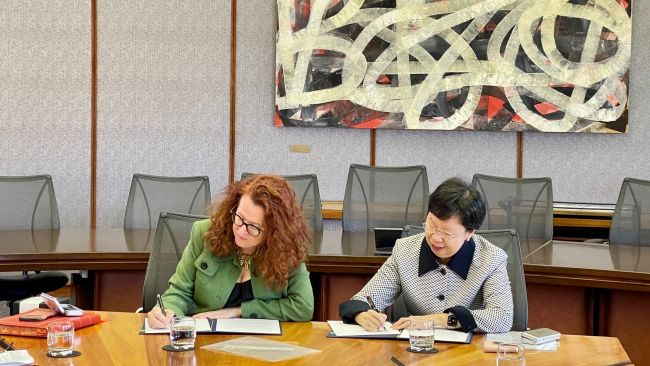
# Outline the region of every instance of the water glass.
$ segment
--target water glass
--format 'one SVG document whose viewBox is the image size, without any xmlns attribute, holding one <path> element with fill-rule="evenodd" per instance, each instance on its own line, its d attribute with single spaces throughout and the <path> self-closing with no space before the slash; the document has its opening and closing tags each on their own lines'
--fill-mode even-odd
<svg viewBox="0 0 650 366">
<path fill-rule="evenodd" d="M 497 347 L 497 357 L 496 362 L 497 366 L 526 366 L 525 350 L 523 344 L 505 343 L 500 343 Z"/>
<path fill-rule="evenodd" d="M 433 350 L 435 325 L 433 320 L 417 319 L 411 319 L 409 326 L 409 341 L 411 350 L 418 352 L 428 352 Z"/>
<path fill-rule="evenodd" d="M 170 343 L 173 348 L 190 349 L 194 347 L 196 336 L 196 331 L 195 320 L 190 317 L 180 317 L 178 318 L 172 318 L 170 325 Z"/>
<path fill-rule="evenodd" d="M 74 327 L 72 323 L 68 321 L 61 321 L 48 324 L 47 329 L 47 342 L 49 354 L 55 356 L 63 356 L 61 355 L 71 354 L 74 346 Z"/>
</svg>

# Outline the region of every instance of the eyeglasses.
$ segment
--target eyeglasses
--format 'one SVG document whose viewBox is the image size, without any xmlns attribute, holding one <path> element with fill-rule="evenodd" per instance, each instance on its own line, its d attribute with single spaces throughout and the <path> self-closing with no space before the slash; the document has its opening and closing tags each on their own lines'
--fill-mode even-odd
<svg viewBox="0 0 650 366">
<path fill-rule="evenodd" d="M 439 230 L 436 226 L 431 223 L 427 222 L 424 222 L 423 225 L 426 228 L 424 229 L 430 231 L 431 234 L 438 233 L 444 238 L 442 239 L 452 239 L 456 238 L 460 235 L 458 234 L 453 234 L 443 231 Z"/>
<path fill-rule="evenodd" d="M 256 237 L 260 235 L 263 231 L 262 229 L 257 226 L 253 225 L 255 224 L 246 223 L 242 217 L 235 212 L 235 207 L 232 207 L 234 208 L 230 210 L 232 220 L 235 225 L 239 227 L 244 226 L 246 227 L 246 230 L 251 236 Z"/>
</svg>

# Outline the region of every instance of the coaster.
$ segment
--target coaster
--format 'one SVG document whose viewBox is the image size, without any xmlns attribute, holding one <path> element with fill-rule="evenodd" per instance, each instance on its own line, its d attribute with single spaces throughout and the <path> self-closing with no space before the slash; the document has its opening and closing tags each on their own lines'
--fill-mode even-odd
<svg viewBox="0 0 650 366">
<path fill-rule="evenodd" d="M 61 355 L 55 355 L 48 352 L 47 355 L 48 357 L 53 358 L 68 358 L 80 356 L 82 354 L 78 351 L 74 350 L 73 351 L 69 353 L 65 353 Z"/>
<path fill-rule="evenodd" d="M 432 348 L 432 349 L 427 351 L 421 350 L 414 350 L 410 347 L 409 346 L 406 350 L 409 352 L 415 353 L 419 353 L 428 354 L 438 353 L 440 351 L 436 348 Z"/>
<path fill-rule="evenodd" d="M 173 346 L 169 344 L 162 347 L 163 350 L 171 352 L 181 352 L 190 351 L 194 350 L 194 347 L 182 348 L 184 347 L 173 347 Z"/>
</svg>

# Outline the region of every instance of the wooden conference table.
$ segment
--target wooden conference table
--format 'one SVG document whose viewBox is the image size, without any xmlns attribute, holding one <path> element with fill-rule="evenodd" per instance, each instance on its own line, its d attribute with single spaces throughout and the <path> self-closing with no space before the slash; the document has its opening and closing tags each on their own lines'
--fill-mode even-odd
<svg viewBox="0 0 650 366">
<path fill-rule="evenodd" d="M 547 243 L 539 242 L 521 242 L 529 305 L 529 327 L 552 327 L 566 334 L 581 334 L 619 337 L 634 362 L 640 363 L 642 359 L 650 364 L 650 341 L 643 321 L 636 320 L 650 318 L 650 248 L 569 242 L 552 241 Z M 99 228 L 62 230 L 57 234 L 25 231 L 0 231 L 0 271 L 39 270 L 63 270 L 82 271 L 74 276 L 72 296 L 77 305 L 86 309 L 114 311 L 133 311 L 141 305 L 142 287 L 153 233 L 147 231 L 126 231 L 122 229 Z M 316 300 L 314 320 L 338 319 L 338 304 L 348 299 L 361 288 L 383 263 L 387 257 L 374 255 L 374 239 L 371 234 L 343 234 L 339 232 L 325 232 L 315 236 L 314 244 L 309 250 L 308 267 L 310 271 Z"/>
<path fill-rule="evenodd" d="M 481 346 L 483 335 L 475 335 L 472 344 L 435 343 L 440 353 L 430 355 L 413 354 L 406 351 L 408 340 L 371 340 L 326 338 L 329 328 L 326 322 L 282 323 L 282 336 L 261 336 L 261 337 L 321 350 L 319 353 L 282 362 L 271 363 L 221 352 L 203 350 L 202 346 L 239 337 L 243 335 L 198 335 L 195 350 L 186 352 L 166 352 L 160 348 L 170 342 L 167 335 L 138 335 L 144 315 L 131 313 L 102 312 L 101 316 L 106 322 L 76 331 L 75 349 L 81 353 L 79 357 L 64 359 L 51 359 L 46 356 L 46 340 L 42 338 L 7 337 L 18 349 L 27 349 L 38 365 L 88 365 L 92 366 L 111 365 L 319 365 L 393 365 L 391 358 L 395 358 L 406 365 L 495 365 L 496 354 L 483 352 Z M 615 365 L 620 366 L 632 364 L 618 339 L 609 337 L 562 335 L 557 351 L 526 351 L 527 365 Z"/>
</svg>

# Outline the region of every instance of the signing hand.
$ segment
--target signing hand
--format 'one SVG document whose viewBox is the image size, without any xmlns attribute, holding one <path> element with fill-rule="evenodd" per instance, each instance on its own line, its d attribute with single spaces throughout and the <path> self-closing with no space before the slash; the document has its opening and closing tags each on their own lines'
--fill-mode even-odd
<svg viewBox="0 0 650 366">
<path fill-rule="evenodd" d="M 156 305 L 147 315 L 148 323 L 151 328 L 167 328 L 169 325 L 171 320 L 175 315 L 173 311 L 169 309 L 166 309 L 166 317 L 162 312 L 160 308 Z"/>
<path fill-rule="evenodd" d="M 384 324 L 387 318 L 387 314 L 380 313 L 374 310 L 369 310 L 364 312 L 358 313 L 355 317 L 356 323 L 363 327 L 367 331 L 373 332 L 384 329 Z"/>
<path fill-rule="evenodd" d="M 241 307 L 237 307 L 235 308 L 229 308 L 219 309 L 219 310 L 200 313 L 193 315 L 193 319 L 219 319 L 238 318 L 242 316 Z"/>
</svg>

